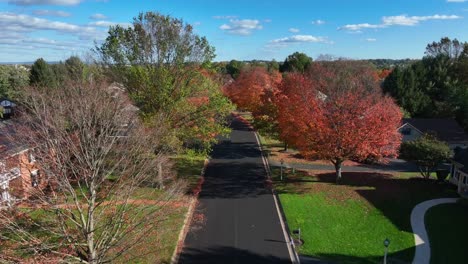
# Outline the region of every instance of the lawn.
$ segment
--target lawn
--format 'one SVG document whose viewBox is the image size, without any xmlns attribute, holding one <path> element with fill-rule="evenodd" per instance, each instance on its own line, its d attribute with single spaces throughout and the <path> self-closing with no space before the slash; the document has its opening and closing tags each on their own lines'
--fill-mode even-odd
<svg viewBox="0 0 468 264">
<path fill-rule="evenodd" d="M 278 192 L 290 230 L 301 228 L 302 238 L 305 242 L 299 249 L 300 254 L 321 258 L 342 263 L 381 263 L 384 250 L 383 241 L 388 237 L 391 242 L 389 248 L 389 257 L 392 262 L 399 263 L 411 262 L 414 254 L 414 240 L 410 224 L 410 213 L 415 205 L 426 200 L 443 197 L 456 197 L 457 195 L 453 187 L 446 184 L 438 184 L 433 180 L 425 180 L 418 177 L 414 178 L 405 175 L 400 176 L 390 174 L 368 173 L 344 173 L 341 185 L 335 185 L 334 173 L 328 172 L 297 171 L 293 175 L 292 171 L 285 171 L 286 178 L 284 182 L 279 181 L 279 169 L 273 169 L 274 188 Z"/>
<path fill-rule="evenodd" d="M 458 203 L 456 204 L 444 204 L 436 206 L 428 210 L 425 218 L 426 226 L 429 237 L 431 248 L 431 264 L 437 264 L 452 263 L 454 264 L 467 262 L 466 253 L 466 239 L 468 236 L 468 207 L 466 203 L 464 204 Z"/>
</svg>

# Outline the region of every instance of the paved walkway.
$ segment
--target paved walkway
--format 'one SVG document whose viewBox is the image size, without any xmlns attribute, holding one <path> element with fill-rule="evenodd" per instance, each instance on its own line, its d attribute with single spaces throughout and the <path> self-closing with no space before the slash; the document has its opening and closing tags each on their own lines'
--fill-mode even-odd
<svg viewBox="0 0 468 264">
<path fill-rule="evenodd" d="M 441 204 L 451 203 L 455 203 L 459 198 L 443 198 L 439 199 L 435 199 L 426 201 L 416 205 L 411 214 L 411 224 L 414 235 L 416 249 L 415 254 L 413 261 L 414 264 L 429 264 L 431 254 L 430 245 L 425 225 L 425 214 L 427 210 L 434 206 Z"/>
<path fill-rule="evenodd" d="M 206 221 L 193 224 L 187 235 L 182 252 L 179 259 L 179 264 L 194 263 L 238 264 L 259 263 L 291 263 L 292 261 L 288 245 L 275 204 L 274 196 L 266 181 L 267 175 L 254 131 L 244 122 L 239 118 L 235 118 L 232 123 L 232 132 L 229 139 L 223 140 L 215 146 L 205 172 L 205 180 L 203 184 L 195 214 Z"/>
</svg>

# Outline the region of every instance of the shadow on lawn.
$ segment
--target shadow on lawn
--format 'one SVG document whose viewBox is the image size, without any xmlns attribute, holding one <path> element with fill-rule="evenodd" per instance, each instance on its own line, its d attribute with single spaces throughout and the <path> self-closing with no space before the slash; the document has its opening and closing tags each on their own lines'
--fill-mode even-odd
<svg viewBox="0 0 468 264">
<path fill-rule="evenodd" d="M 439 183 L 431 179 L 416 178 L 404 179 L 398 178 L 390 174 L 365 172 L 349 172 L 343 174 L 343 179 L 340 185 L 350 187 L 350 191 L 358 194 L 369 202 L 376 208 L 382 212 L 393 224 L 403 231 L 412 232 L 409 216 L 413 208 L 419 203 L 427 200 L 445 197 L 457 197 L 456 188 L 448 183 Z M 320 182 L 326 182 L 331 184 L 335 184 L 335 177 L 334 173 L 322 173 L 316 175 Z"/>
<path fill-rule="evenodd" d="M 335 183 L 335 173 L 318 173 L 313 176 L 307 176 L 299 172 L 292 176 L 290 174 L 285 183 L 277 182 L 274 186 L 279 193 L 290 193 L 301 194 L 319 192 L 324 192 L 327 197 L 339 202 L 356 199 L 365 199 L 369 204 L 377 209 L 401 231 L 412 232 L 410 221 L 411 212 L 414 207 L 421 202 L 432 199 L 450 197 L 458 197 L 455 186 L 448 183 L 439 183 L 432 179 L 428 180 L 421 178 L 414 178 L 404 179 L 396 177 L 391 174 L 371 172 L 345 172 L 340 184 Z M 409 259 L 413 256 L 415 247 L 391 254 L 394 259 Z M 355 263 L 376 263 L 374 258 L 369 256 L 369 262 L 357 258 Z M 334 259 L 339 259 L 339 256 L 328 256 L 324 255 L 319 257 Z M 352 256 L 344 256 L 346 260 L 352 259 Z M 400 262 L 389 262 L 392 263 L 402 263 Z"/>
<path fill-rule="evenodd" d="M 382 249 L 382 256 L 375 256 L 359 257 L 347 255 L 337 254 L 318 254 L 314 256 L 301 255 L 301 264 L 336 264 L 340 263 L 353 264 L 374 264 L 383 262 L 384 249 Z M 414 246 L 413 248 L 406 249 L 401 251 L 388 254 L 387 259 L 387 264 L 406 264 L 411 262 L 404 261 L 400 259 L 400 256 L 403 255 L 413 254 L 414 250 Z M 321 260 L 317 260 L 318 257 Z"/>
</svg>

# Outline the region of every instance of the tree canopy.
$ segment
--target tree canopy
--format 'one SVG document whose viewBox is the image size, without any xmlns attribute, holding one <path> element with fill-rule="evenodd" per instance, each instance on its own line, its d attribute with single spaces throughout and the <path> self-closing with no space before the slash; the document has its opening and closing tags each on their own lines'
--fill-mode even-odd
<svg viewBox="0 0 468 264">
<path fill-rule="evenodd" d="M 430 135 L 423 135 L 423 136 L 414 141 L 405 142 L 401 145 L 400 152 L 400 157 L 409 161 L 413 162 L 420 167 L 419 169 L 422 176 L 427 179 L 439 164 L 449 159 L 451 155 L 451 151 L 447 143 L 438 140 L 434 137 Z"/>
<path fill-rule="evenodd" d="M 434 42 L 427 45 L 426 50 L 426 55 L 423 59 L 405 67 L 397 67 L 388 75 L 383 84 L 384 91 L 394 97 L 400 106 L 402 106 L 412 117 L 425 118 L 456 118 L 459 123 L 466 129 L 468 128 L 468 95 L 466 91 L 468 90 L 468 44 L 460 42 L 455 39 L 443 38 L 438 42 Z"/>
<path fill-rule="evenodd" d="M 232 108 L 228 100 L 224 97 L 218 83 L 212 79 L 213 72 L 206 68 L 214 57 L 214 48 L 210 46 L 205 37 L 201 37 L 194 33 L 192 26 L 178 19 L 152 12 L 145 12 L 135 17 L 131 27 L 124 28 L 118 25 L 110 28 L 108 36 L 103 44 L 95 48 L 102 61 L 116 80 L 123 83 L 135 103 L 140 109 L 145 121 L 149 123 L 156 119 L 164 119 L 167 124 L 173 128 L 172 140 L 168 140 L 168 147 L 175 148 L 180 144 L 207 149 L 214 140 L 214 135 L 226 132 L 224 124 L 224 117 L 229 114 Z"/>
<path fill-rule="evenodd" d="M 304 75 L 296 73 L 285 76 L 280 87 L 280 93 L 277 98 L 278 110 L 278 121 L 282 138 L 300 150 L 305 157 L 323 159 L 331 161 L 335 165 L 338 182 L 341 177 L 341 164 L 348 159 L 363 160 L 370 157 L 377 159 L 396 156 L 401 137 L 397 130 L 400 124 L 402 115 L 398 107 L 391 98 L 382 95 L 373 69 L 362 65 L 356 65 L 352 62 L 334 62 L 325 64 L 313 63 Z"/>
<path fill-rule="evenodd" d="M 308 56 L 305 53 L 295 52 L 294 53 L 288 56 L 280 67 L 280 71 L 283 72 L 303 72 L 310 66 L 312 62 L 312 58 Z"/>
</svg>

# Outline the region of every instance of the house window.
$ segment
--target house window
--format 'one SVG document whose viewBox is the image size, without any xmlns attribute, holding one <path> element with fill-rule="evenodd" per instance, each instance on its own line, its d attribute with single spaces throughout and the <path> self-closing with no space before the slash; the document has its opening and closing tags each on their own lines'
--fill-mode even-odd
<svg viewBox="0 0 468 264">
<path fill-rule="evenodd" d="M 401 131 L 402 135 L 411 135 L 411 128 L 407 127 L 403 128 Z"/>
<path fill-rule="evenodd" d="M 35 170 L 33 171 L 32 171 L 30 175 L 31 177 L 31 183 L 32 187 L 37 187 L 39 184 L 40 178 L 39 180 L 40 175 L 38 171 L 39 170 Z"/>
</svg>

